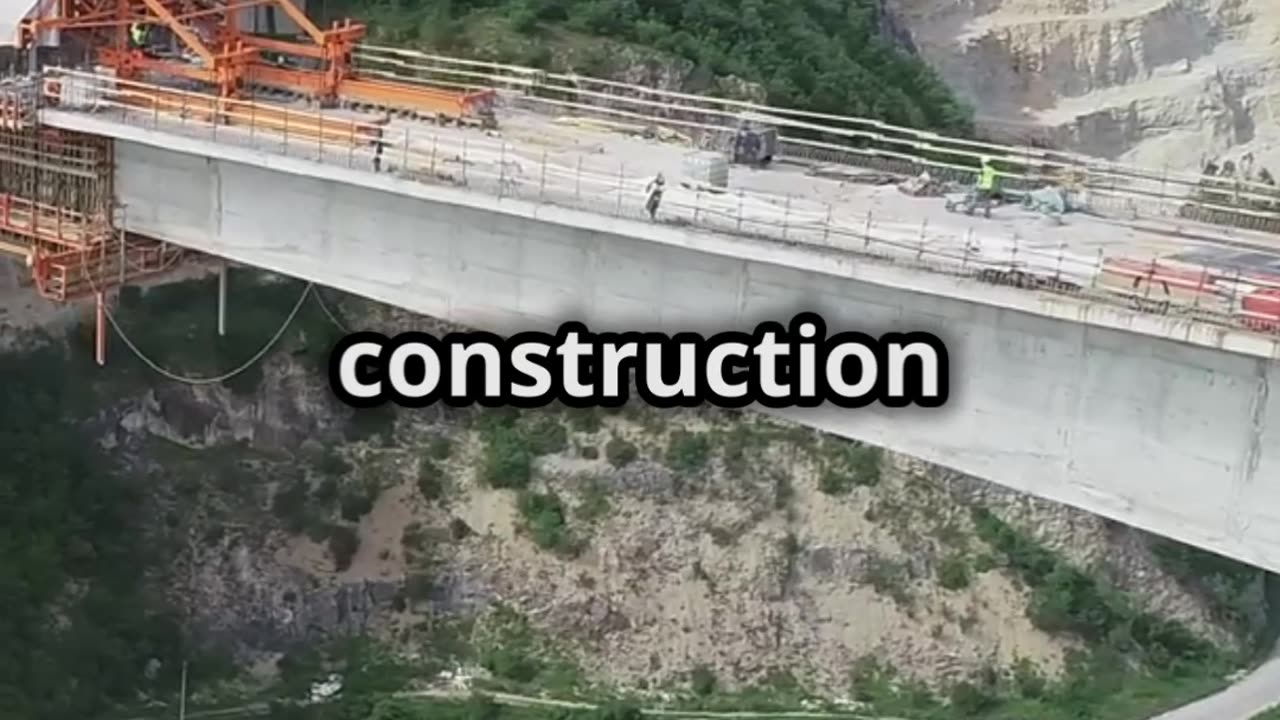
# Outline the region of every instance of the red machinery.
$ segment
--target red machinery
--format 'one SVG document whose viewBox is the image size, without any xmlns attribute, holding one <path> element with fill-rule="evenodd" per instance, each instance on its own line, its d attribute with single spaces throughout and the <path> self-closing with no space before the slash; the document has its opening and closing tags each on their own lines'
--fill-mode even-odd
<svg viewBox="0 0 1280 720">
<path fill-rule="evenodd" d="M 212 86 L 222 98 L 242 97 L 248 88 L 261 87 L 299 94 L 328 106 L 340 100 L 421 113 L 445 120 L 491 122 L 493 91 L 459 92 L 356 77 L 351 65 L 355 43 L 365 35 L 365 26 L 346 20 L 322 31 L 288 0 L 43 0 L 21 30 L 22 44 L 31 45 L 44 33 L 56 31 L 86 45 L 97 63 L 113 69 L 120 79 L 137 80 L 144 73 L 154 76 L 192 80 Z M 265 37 L 240 30 L 237 15 L 256 6 L 273 6 L 282 10 L 300 29 L 308 42 L 294 42 Z M 163 57 L 131 45 L 128 29 L 135 24 L 165 28 L 181 47 L 185 56 Z M 264 53 L 304 60 L 316 69 L 285 65 L 266 59 Z"/>
</svg>

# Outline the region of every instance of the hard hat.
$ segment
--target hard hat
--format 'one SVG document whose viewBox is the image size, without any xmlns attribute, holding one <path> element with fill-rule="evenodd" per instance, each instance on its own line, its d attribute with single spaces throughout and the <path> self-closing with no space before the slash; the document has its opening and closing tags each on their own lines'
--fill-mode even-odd
<svg viewBox="0 0 1280 720">
<path fill-rule="evenodd" d="M 988 156 L 982 156 L 981 159 L 981 164 L 985 166 L 985 165 L 989 165 L 991 162 L 991 158 Z"/>
</svg>

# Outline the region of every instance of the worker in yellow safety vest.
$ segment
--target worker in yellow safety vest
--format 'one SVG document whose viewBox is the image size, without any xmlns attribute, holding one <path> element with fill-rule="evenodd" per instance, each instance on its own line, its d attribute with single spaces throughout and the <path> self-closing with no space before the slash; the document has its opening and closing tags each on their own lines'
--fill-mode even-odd
<svg viewBox="0 0 1280 720">
<path fill-rule="evenodd" d="M 146 46 L 149 33 L 149 28 L 145 25 L 141 23 L 135 23 L 130 26 L 130 37 L 133 45 L 137 48 L 143 48 Z"/>
<path fill-rule="evenodd" d="M 981 200 L 989 199 L 994 194 L 997 178 L 997 173 L 989 157 L 981 157 L 981 168 L 977 184 L 977 197 Z"/>
</svg>

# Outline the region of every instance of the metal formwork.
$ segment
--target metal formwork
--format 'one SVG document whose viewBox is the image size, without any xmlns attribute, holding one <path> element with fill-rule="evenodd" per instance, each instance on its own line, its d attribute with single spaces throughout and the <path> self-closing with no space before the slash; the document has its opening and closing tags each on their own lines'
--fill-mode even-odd
<svg viewBox="0 0 1280 720">
<path fill-rule="evenodd" d="M 112 142 L 106 138 L 39 127 L 34 86 L 11 81 L 0 86 L 0 252 L 24 259 L 41 294 L 54 301 L 64 301 L 100 291 L 138 277 L 158 272 L 176 264 L 180 251 L 157 241 L 127 236 L 113 227 Z"/>
</svg>

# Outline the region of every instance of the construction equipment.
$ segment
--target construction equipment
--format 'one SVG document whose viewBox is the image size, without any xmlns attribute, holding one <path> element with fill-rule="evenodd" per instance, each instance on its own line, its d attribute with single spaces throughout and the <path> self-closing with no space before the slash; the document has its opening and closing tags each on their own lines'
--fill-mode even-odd
<svg viewBox="0 0 1280 720">
<path fill-rule="evenodd" d="M 493 89 L 464 92 L 359 77 L 353 69 L 352 56 L 357 41 L 365 35 L 365 26 L 345 19 L 322 31 L 289 0 L 42 0 L 20 30 L 21 45 L 32 46 L 42 37 L 57 31 L 60 43 L 81 45 L 91 53 L 95 62 L 110 69 L 118 79 L 192 80 L 214 88 L 221 98 L 241 98 L 253 90 L 275 91 L 305 97 L 325 107 L 346 102 L 423 115 L 443 121 L 493 125 Z M 237 24 L 243 11 L 260 6 L 279 7 L 302 31 L 303 41 L 295 42 L 243 32 Z M 130 40 L 130 28 L 154 28 L 143 44 Z"/>
</svg>

